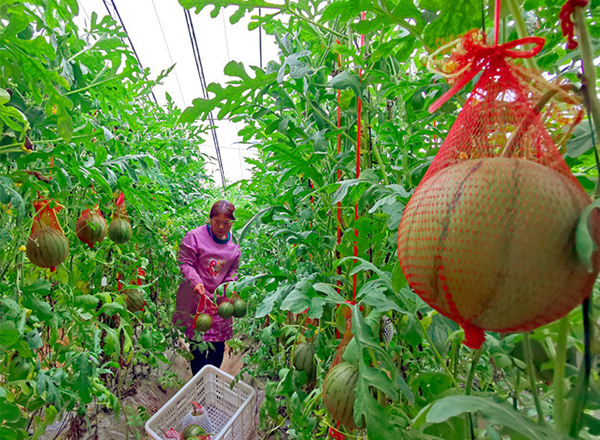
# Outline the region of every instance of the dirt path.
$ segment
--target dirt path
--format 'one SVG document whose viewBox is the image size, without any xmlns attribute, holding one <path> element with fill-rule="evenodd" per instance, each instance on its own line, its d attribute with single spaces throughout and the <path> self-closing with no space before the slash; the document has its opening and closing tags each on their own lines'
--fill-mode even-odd
<svg viewBox="0 0 600 440">
<path fill-rule="evenodd" d="M 132 388 L 132 394 L 122 400 L 121 413 L 116 421 L 114 412 L 108 412 L 96 407 L 89 409 L 87 415 L 90 421 L 90 428 L 85 431 L 85 424 L 78 421 L 72 413 L 67 414 L 54 424 L 48 427 L 45 434 L 40 440 L 69 440 L 73 439 L 82 440 L 127 440 L 135 438 L 128 426 L 141 423 L 139 416 L 138 408 L 143 407 L 150 417 L 160 409 L 181 387 L 165 389 L 159 388 L 157 380 L 167 369 L 176 374 L 185 384 L 192 378 L 191 369 L 188 362 L 180 356 L 175 356 L 171 365 L 162 364 L 157 370 L 153 370 L 149 375 L 137 379 L 136 385 Z M 234 377 L 240 372 L 244 365 L 243 360 L 246 352 L 231 353 L 227 350 L 220 368 Z M 258 409 L 264 398 L 264 393 L 257 389 L 257 395 L 255 400 L 256 424 L 258 424 Z M 142 426 L 143 439 L 151 437 L 145 437 L 145 432 Z M 251 386 L 251 381 L 243 380 Z M 167 353 L 167 357 L 174 356 Z"/>
</svg>

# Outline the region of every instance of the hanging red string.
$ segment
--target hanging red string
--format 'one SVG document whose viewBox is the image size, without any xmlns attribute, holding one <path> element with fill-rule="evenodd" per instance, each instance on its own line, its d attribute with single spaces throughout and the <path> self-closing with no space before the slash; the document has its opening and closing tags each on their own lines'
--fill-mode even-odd
<svg viewBox="0 0 600 440">
<path fill-rule="evenodd" d="M 341 91 L 342 90 L 338 89 L 337 96 L 338 103 L 337 110 L 337 125 L 338 131 L 337 150 L 338 156 L 341 152 Z M 337 244 L 340 245 L 342 236 L 341 225 L 342 220 L 341 209 L 341 202 L 337 202 Z M 338 168 L 337 173 L 337 182 L 341 181 L 341 169 Z M 338 54 L 338 68 L 341 68 L 342 61 L 341 54 Z M 341 281 L 339 279 L 337 283 L 338 289 L 337 287 L 338 294 L 340 291 Z M 337 266 L 337 274 L 340 275 L 341 273 L 341 266 Z M 340 40 L 336 40 L 337 43 L 340 44 Z M 337 336 L 339 339 L 339 331 Z"/>
<path fill-rule="evenodd" d="M 562 34 L 567 37 L 568 41 L 567 45 L 567 49 L 574 50 L 578 45 L 577 41 L 574 38 L 574 24 L 571 18 L 572 13 L 573 14 L 575 7 L 584 7 L 588 5 L 588 0 L 568 0 L 563 6 L 559 14 L 559 18 L 561 23 Z"/>
<path fill-rule="evenodd" d="M 358 179 L 360 176 L 361 139 L 362 121 L 362 101 L 360 96 L 358 96 L 357 103 L 357 136 L 356 159 L 356 178 Z M 352 301 L 354 304 L 356 300 L 357 280 L 357 274 L 353 274 L 353 296 Z M 353 229 L 355 233 L 354 250 L 354 256 L 357 257 L 358 253 L 358 228 Z M 359 219 L 357 202 L 355 204 L 355 222 Z M 360 46 L 364 48 L 365 39 L 364 34 L 361 34 L 361 42 Z M 361 20 L 365 19 L 365 14 L 364 10 L 361 14 Z M 362 73 L 362 66 L 359 70 L 359 79 Z"/>
</svg>

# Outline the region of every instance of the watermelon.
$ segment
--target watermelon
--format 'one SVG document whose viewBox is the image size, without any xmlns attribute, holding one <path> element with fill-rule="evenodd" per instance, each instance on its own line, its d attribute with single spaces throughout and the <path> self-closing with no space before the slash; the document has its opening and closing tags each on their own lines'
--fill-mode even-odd
<svg viewBox="0 0 600 440">
<path fill-rule="evenodd" d="M 91 247 L 97 242 L 103 241 L 107 233 L 107 225 L 106 221 L 98 209 L 93 210 L 88 208 L 82 212 L 82 213 L 76 224 L 76 234 L 79 239 Z"/>
<path fill-rule="evenodd" d="M 184 431 L 187 426 L 192 424 L 199 425 L 204 428 L 205 432 L 210 433 L 214 433 L 211 420 L 208 411 L 197 402 L 192 400 L 190 403 L 192 406 L 192 410 L 185 414 L 182 420 L 182 425 L 181 430 Z"/>
<path fill-rule="evenodd" d="M 325 378 L 323 386 L 323 397 L 325 406 L 331 415 L 333 419 L 339 422 L 349 429 L 356 429 L 358 427 L 354 419 L 354 403 L 356 398 L 355 393 L 359 372 L 358 366 L 345 362 L 341 362 L 331 368 Z"/>
<path fill-rule="evenodd" d="M 130 223 L 128 219 L 122 218 L 117 218 L 112 221 L 108 229 L 108 235 L 110 239 L 114 242 L 118 244 L 122 244 L 128 242 L 132 235 L 132 228 Z"/>
<path fill-rule="evenodd" d="M 200 425 L 196 424 L 190 424 L 184 428 L 184 429 L 181 433 L 181 440 L 198 440 L 208 438 L 208 434 L 204 428 Z"/>
<path fill-rule="evenodd" d="M 315 378 L 316 368 L 316 363 L 315 354 L 316 348 L 314 344 L 309 342 L 305 342 L 297 345 L 295 350 L 293 364 L 296 369 L 300 371 L 305 371 L 309 379 Z"/>
<path fill-rule="evenodd" d="M 198 332 L 205 332 L 211 329 L 213 324 L 213 319 L 211 315 L 205 313 L 201 313 L 198 317 L 195 324 L 195 330 Z"/>
<path fill-rule="evenodd" d="M 69 253 L 69 244 L 67 239 L 62 231 L 54 229 L 50 227 L 42 227 L 32 232 L 28 239 L 26 247 L 26 254 L 30 261 L 37 266 L 43 268 L 54 268 L 63 262 L 67 257 Z"/>
<path fill-rule="evenodd" d="M 247 302 L 242 299 L 238 299 L 233 302 L 234 309 L 233 316 L 236 318 L 240 318 L 245 316 L 247 312 Z"/>
<path fill-rule="evenodd" d="M 221 318 L 226 319 L 230 318 L 234 313 L 234 305 L 227 301 L 221 303 L 218 308 L 218 314 Z"/>
<path fill-rule="evenodd" d="M 145 303 L 144 299 L 143 294 L 140 290 L 134 289 L 129 289 L 125 291 L 125 299 L 127 306 L 128 310 L 134 313 L 143 310 Z"/>
<path fill-rule="evenodd" d="M 433 308 L 462 325 L 465 330 L 465 345 L 477 349 L 484 341 L 483 330 L 502 332 L 529 331 L 562 317 L 588 297 L 600 269 L 600 259 L 595 255 L 591 273 L 578 258 L 575 249 L 575 230 L 582 212 L 590 203 L 589 197 L 574 177 L 528 160 L 497 157 L 464 161 L 439 171 L 418 187 L 404 211 L 398 232 L 398 255 L 405 277 L 416 293 Z M 596 242 L 600 233 L 600 216 L 596 211 L 590 220 L 590 229 Z"/>
</svg>

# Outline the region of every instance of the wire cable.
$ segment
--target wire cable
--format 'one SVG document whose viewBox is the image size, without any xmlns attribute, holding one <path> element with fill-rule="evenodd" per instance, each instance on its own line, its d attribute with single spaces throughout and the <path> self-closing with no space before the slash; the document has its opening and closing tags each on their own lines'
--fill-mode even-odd
<svg viewBox="0 0 600 440">
<path fill-rule="evenodd" d="M 114 0 L 110 0 L 115 14 L 116 15 L 123 30 L 127 35 L 127 39 L 136 59 L 138 63 L 142 74 L 144 71 L 143 65 L 133 44 L 131 37 L 127 31 Z M 111 11 L 108 4 L 108 0 L 103 0 L 103 3 L 109 15 L 114 19 L 113 13 Z M 158 103 L 156 98 L 153 91 L 151 91 L 151 95 L 155 103 Z"/>
<path fill-rule="evenodd" d="M 171 65 L 175 64 L 173 60 L 171 52 L 167 41 L 161 21 L 155 4 L 154 0 L 152 0 L 152 4 L 154 9 L 155 15 L 156 16 L 167 51 Z M 173 70 L 178 87 L 185 107 L 187 107 L 185 96 L 183 92 L 177 72 L 177 66 L 175 66 L 174 70 Z"/>
<path fill-rule="evenodd" d="M 197 40 L 195 30 L 190 12 L 187 9 L 183 8 L 194 57 L 202 90 L 202 95 L 204 99 L 209 99 L 205 77 Z M 211 132 L 216 153 L 222 181 L 222 185 L 225 190 L 226 187 L 225 176 L 223 162 L 215 124 L 214 123 L 215 120 L 211 111 L 209 111 L 208 117 L 211 127 Z"/>
<path fill-rule="evenodd" d="M 262 22 L 258 29 L 259 31 L 259 66 L 262 70 L 263 66 L 263 57 L 262 38 Z M 259 17 L 262 17 L 262 10 L 263 9 L 259 8 Z"/>
</svg>

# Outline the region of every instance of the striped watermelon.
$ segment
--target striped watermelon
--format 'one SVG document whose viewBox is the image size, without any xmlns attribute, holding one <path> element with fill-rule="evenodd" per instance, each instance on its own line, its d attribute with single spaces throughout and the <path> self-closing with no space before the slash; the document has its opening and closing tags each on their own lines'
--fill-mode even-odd
<svg viewBox="0 0 600 440">
<path fill-rule="evenodd" d="M 206 313 L 201 313 L 198 317 L 195 323 L 195 330 L 198 332 L 205 332 L 211 329 L 213 324 L 213 320 L 212 316 Z"/>
<path fill-rule="evenodd" d="M 122 218 L 117 218 L 112 221 L 108 229 L 108 234 L 110 239 L 114 242 L 118 244 L 122 244 L 128 242 L 132 235 L 132 228 L 130 223 L 128 219 Z"/>
<path fill-rule="evenodd" d="M 59 265 L 67 258 L 69 251 L 69 244 L 67 239 L 62 231 L 54 229 L 50 227 L 43 227 L 32 232 L 28 240 L 26 247 L 26 254 L 30 261 L 37 266 L 43 268 L 53 268 Z"/>
<path fill-rule="evenodd" d="M 200 425 L 194 424 L 189 424 L 181 433 L 181 440 L 204 440 L 210 438 L 208 434 L 204 428 Z"/>
<path fill-rule="evenodd" d="M 247 302 L 242 299 L 238 299 L 234 301 L 233 306 L 234 304 L 234 309 L 233 316 L 236 318 L 240 318 L 245 316 L 247 312 Z"/>
<path fill-rule="evenodd" d="M 535 162 L 523 159 L 498 157 L 467 160 L 439 171 L 419 186 L 403 212 L 397 240 L 400 263 L 407 281 L 418 295 L 438 312 L 462 325 L 465 330 L 465 345 L 478 349 L 485 339 L 483 330 L 502 332 L 530 331 L 564 316 L 589 296 L 600 269 L 598 254 L 594 256 L 593 270 L 589 272 L 576 255 L 575 231 L 582 213 L 590 203 L 590 198 L 575 178 Z M 596 212 L 590 226 L 595 241 L 599 242 L 600 218 Z"/>
<path fill-rule="evenodd" d="M 185 431 L 186 427 L 190 425 L 198 425 L 205 429 L 205 433 L 214 433 L 211 420 L 208 411 L 197 402 L 192 400 L 191 404 L 193 409 L 184 416 L 182 420 L 181 431 Z"/>
<path fill-rule="evenodd" d="M 315 349 L 316 349 L 313 343 L 304 342 L 296 346 L 294 357 L 293 364 L 296 369 L 300 371 L 305 371 L 309 380 L 315 377 L 316 370 Z"/>
<path fill-rule="evenodd" d="M 332 418 L 344 425 L 346 428 L 355 429 L 358 427 L 354 420 L 354 403 L 356 398 L 355 391 L 359 375 L 359 370 L 358 366 L 345 362 L 341 362 L 330 369 L 324 381 L 323 390 L 323 395 L 324 403 Z"/>
<path fill-rule="evenodd" d="M 125 298 L 127 305 L 128 310 L 135 313 L 142 310 L 146 302 L 143 297 L 143 293 L 141 291 L 134 289 L 129 289 L 125 291 Z"/>
<path fill-rule="evenodd" d="M 234 313 L 234 305 L 227 301 L 225 301 L 219 305 L 218 310 L 218 314 L 221 318 L 226 319 L 230 318 Z"/>
<path fill-rule="evenodd" d="M 88 208 L 82 212 L 82 213 L 76 224 L 76 234 L 79 239 L 91 247 L 97 242 L 103 241 L 107 233 L 107 225 L 106 221 L 98 209 L 93 210 Z"/>
</svg>

